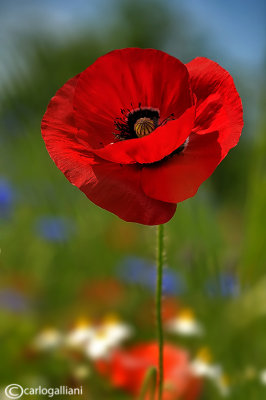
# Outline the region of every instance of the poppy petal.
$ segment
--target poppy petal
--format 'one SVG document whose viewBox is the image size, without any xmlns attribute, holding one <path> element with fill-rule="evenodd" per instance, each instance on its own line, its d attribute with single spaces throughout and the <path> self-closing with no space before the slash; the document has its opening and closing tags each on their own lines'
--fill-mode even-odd
<svg viewBox="0 0 266 400">
<path fill-rule="evenodd" d="M 142 190 L 140 182 L 141 176 L 141 169 L 137 166 L 126 165 L 122 166 L 102 160 L 88 151 L 83 145 L 76 140 L 75 128 L 73 116 L 73 98 L 77 82 L 79 77 L 77 76 L 69 81 L 59 90 L 51 101 L 44 116 L 42 123 L 42 133 L 48 152 L 58 167 L 65 175 L 70 182 L 82 190 L 89 199 L 99 206 L 114 213 L 124 220 L 150 225 L 165 223 L 172 217 L 176 209 L 176 205 L 166 203 L 147 197 Z"/>
<path fill-rule="evenodd" d="M 75 118 L 78 129 L 78 136 L 83 141 L 87 141 L 88 148 L 100 148 L 114 141 L 114 134 L 115 130 L 114 119 L 121 117 L 121 109 L 130 111 L 138 108 L 140 103 L 142 108 L 151 107 L 160 111 L 160 119 L 163 120 L 173 113 L 175 118 L 179 118 L 193 103 L 193 98 L 187 69 L 179 60 L 159 50 L 149 49 L 128 48 L 121 50 L 115 50 L 99 58 L 81 74 L 76 90 L 74 101 Z"/>
<path fill-rule="evenodd" d="M 194 124 L 195 108 L 193 105 L 185 111 L 177 120 L 171 121 L 160 127 L 147 136 L 140 138 L 121 141 L 112 143 L 107 146 L 97 150 L 93 150 L 94 153 L 107 160 L 123 164 L 138 163 L 142 164 L 155 162 L 161 160 L 182 145 L 190 134 Z"/>
<path fill-rule="evenodd" d="M 41 125 L 42 133 L 44 140 L 49 137 L 49 129 L 58 133 L 58 140 L 60 140 L 60 132 L 64 133 L 63 137 L 66 141 L 68 133 L 72 138 L 72 135 L 76 134 L 77 130 L 75 123 L 73 112 L 73 99 L 74 93 L 80 74 L 79 74 L 69 80 L 59 89 L 55 95 L 51 100 L 43 117 Z"/>
<path fill-rule="evenodd" d="M 142 173 L 142 187 L 147 196 L 160 200 L 175 203 L 180 202 L 195 195 L 199 187 L 213 172 L 221 160 L 221 149 L 218 141 L 218 133 L 214 132 L 204 135 L 198 135 L 194 133 L 190 134 L 188 145 L 181 153 L 173 155 L 168 159 L 148 167 L 143 168 Z"/>
<path fill-rule="evenodd" d="M 242 103 L 235 87 L 233 79 L 229 73 L 218 64 L 206 58 L 199 57 L 186 64 L 190 76 L 192 89 L 197 98 L 197 105 L 195 126 L 193 131 L 199 134 L 205 134 L 216 130 L 219 134 L 218 142 L 220 143 L 223 159 L 229 150 L 237 144 L 243 127 L 243 114 Z"/>
<path fill-rule="evenodd" d="M 84 183 L 78 187 L 85 193 L 87 197 L 97 205 L 109 211 L 114 213 L 121 218 L 128 222 L 135 222 L 148 225 L 157 225 L 165 223 L 173 217 L 176 209 L 176 205 L 156 200 L 146 196 L 141 186 L 141 170 L 136 166 L 114 164 L 116 163 L 103 162 L 100 158 L 98 164 L 90 165 L 84 173 Z"/>
<path fill-rule="evenodd" d="M 149 343 L 140 343 L 126 350 L 117 349 L 113 351 L 109 358 L 105 360 L 101 360 L 96 363 L 96 367 L 99 373 L 109 378 L 113 386 L 120 388 L 136 396 L 140 394 L 141 388 L 147 372 L 150 367 L 158 365 L 158 345 L 153 342 Z M 201 380 L 195 377 L 192 373 L 187 352 L 181 348 L 165 343 L 163 352 L 164 370 L 164 378 L 163 399 L 172 400 L 181 398 L 185 400 L 193 400 L 197 399 L 200 393 L 202 384 Z M 158 380 L 157 382 L 157 391 L 158 389 Z"/>
</svg>

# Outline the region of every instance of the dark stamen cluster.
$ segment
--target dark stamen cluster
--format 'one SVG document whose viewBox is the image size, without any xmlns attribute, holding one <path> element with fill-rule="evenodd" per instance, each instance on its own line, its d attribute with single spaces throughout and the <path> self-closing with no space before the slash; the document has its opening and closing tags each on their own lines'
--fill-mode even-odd
<svg viewBox="0 0 266 400">
<path fill-rule="evenodd" d="M 115 137 L 119 140 L 125 140 L 135 138 L 142 137 L 150 133 L 158 127 L 165 125 L 169 121 L 174 119 L 174 113 L 170 114 L 168 117 L 161 121 L 159 121 L 160 115 L 159 110 L 148 107 L 142 108 L 140 103 L 139 108 L 135 109 L 125 109 L 121 109 L 122 117 L 116 118 L 114 121 L 115 128 L 119 133 L 114 133 Z M 173 155 L 181 153 L 185 148 L 187 144 L 189 139 L 188 139 L 170 154 L 166 156 L 161 160 L 150 164 L 148 163 L 144 165 L 148 166 L 151 165 L 155 165 L 173 156 Z"/>
<path fill-rule="evenodd" d="M 115 133 L 116 138 L 120 140 L 124 140 L 129 139 L 136 138 L 138 137 L 135 131 L 135 123 L 141 118 L 147 118 L 152 121 L 154 125 L 154 129 L 166 122 L 168 122 L 164 120 L 161 124 L 158 123 L 160 115 L 158 110 L 148 107 L 142 108 L 140 103 L 139 108 L 131 110 L 127 109 L 121 109 L 122 117 L 116 118 L 114 122 L 115 128 L 119 133 Z"/>
</svg>

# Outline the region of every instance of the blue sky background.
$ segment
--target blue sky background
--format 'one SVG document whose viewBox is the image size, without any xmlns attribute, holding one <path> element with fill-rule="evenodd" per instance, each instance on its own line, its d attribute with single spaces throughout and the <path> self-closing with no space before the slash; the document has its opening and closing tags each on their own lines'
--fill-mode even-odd
<svg viewBox="0 0 266 400">
<path fill-rule="evenodd" d="M 207 32 L 212 44 L 221 48 L 221 51 L 229 53 L 228 55 L 236 59 L 236 61 L 247 63 L 249 66 L 262 64 L 264 60 L 266 48 L 266 34 L 265 30 L 266 0 L 225 0 L 221 1 L 215 0 L 191 0 L 187 1 L 183 0 L 180 3 L 182 8 L 194 19 L 199 28 Z M 171 3 L 178 3 L 173 0 Z"/>
<path fill-rule="evenodd" d="M 242 70 L 252 71 L 261 69 L 265 60 L 266 38 L 265 30 L 266 0 L 225 0 L 221 1 L 209 0 L 165 0 L 166 6 L 174 13 L 182 12 L 191 25 L 191 32 L 205 36 L 210 47 L 213 51 L 216 61 L 220 62 L 226 67 L 231 64 L 241 65 Z M 12 51 L 13 43 L 21 32 L 33 35 L 37 32 L 46 34 L 63 41 L 68 40 L 78 34 L 80 30 L 97 27 L 100 31 L 113 23 L 117 9 L 115 0 L 99 0 L 95 1 L 81 0 L 48 0 L 44 1 L 36 0 L 0 0 L 0 79 L 5 75 L 5 68 L 1 62 L 8 58 L 14 58 L 14 62 L 24 63 L 18 57 L 17 51 Z M 206 56 L 212 56 L 211 50 Z"/>
</svg>

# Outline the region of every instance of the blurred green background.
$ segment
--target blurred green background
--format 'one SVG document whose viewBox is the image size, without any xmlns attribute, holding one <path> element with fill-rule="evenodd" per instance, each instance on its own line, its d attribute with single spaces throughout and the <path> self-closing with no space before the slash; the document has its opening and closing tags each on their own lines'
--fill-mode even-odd
<svg viewBox="0 0 266 400">
<path fill-rule="evenodd" d="M 165 301 L 170 298 L 182 307 L 190 307 L 205 328 L 205 336 L 190 339 L 173 336 L 170 340 L 187 348 L 193 358 L 201 346 L 209 346 L 216 364 L 221 364 L 229 379 L 229 399 L 266 399 L 266 387 L 260 375 L 266 367 L 266 256 L 265 250 L 266 222 L 266 156 L 265 81 L 263 72 L 265 65 L 265 1 L 184 2 L 156 0 L 76 2 L 49 1 L 45 4 L 37 1 L 0 1 L 1 40 L 0 89 L 0 353 L 0 389 L 13 382 L 26 385 L 43 383 L 47 386 L 59 386 L 73 381 L 72 370 L 79 362 L 64 354 L 54 352 L 40 355 L 32 354 L 31 344 L 38 333 L 48 326 L 66 332 L 78 318 L 100 319 L 113 312 L 136 329 L 130 342 L 134 343 L 155 338 L 155 318 L 150 316 L 153 293 L 152 284 L 140 284 L 146 264 L 154 264 L 155 242 L 155 228 L 125 222 L 90 203 L 85 196 L 69 183 L 51 161 L 41 138 L 40 123 L 50 98 L 71 77 L 83 70 L 97 58 L 112 49 L 135 46 L 161 49 L 186 62 L 197 56 L 205 56 L 218 62 L 232 74 L 243 102 L 245 126 L 239 145 L 233 149 L 209 180 L 202 185 L 196 197 L 179 205 L 175 216 L 166 226 L 167 270 L 175 277 L 165 281 Z M 88 388 L 83 399 L 130 399 L 129 395 L 113 388 L 92 372 L 87 378 L 75 378 Z M 200 400 L 218 399 L 223 395 L 206 379 Z M 140 276 L 130 282 L 132 269 Z"/>
</svg>

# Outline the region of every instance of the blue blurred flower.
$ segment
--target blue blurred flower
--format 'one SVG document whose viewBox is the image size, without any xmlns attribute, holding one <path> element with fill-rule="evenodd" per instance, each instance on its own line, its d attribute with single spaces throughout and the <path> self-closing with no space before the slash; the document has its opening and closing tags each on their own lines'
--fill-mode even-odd
<svg viewBox="0 0 266 400">
<path fill-rule="evenodd" d="M 156 266 L 147 261 L 140 258 L 134 257 L 128 257 L 122 261 L 118 267 L 117 272 L 118 276 L 126 283 L 138 284 L 147 288 L 154 291 L 156 287 Z M 171 269 L 167 267 L 163 271 L 163 290 L 164 294 L 173 295 L 181 294 L 185 289 L 183 280 L 176 272 Z"/>
<path fill-rule="evenodd" d="M 208 280 L 206 284 L 206 289 L 208 294 L 212 297 L 216 296 L 233 297 L 239 295 L 240 291 L 240 284 L 238 279 L 237 276 L 232 273 L 226 272 L 224 272 L 219 274 L 219 275 L 216 279 L 214 278 Z"/>
<path fill-rule="evenodd" d="M 12 212 L 14 200 L 14 191 L 10 183 L 4 178 L 0 178 L 0 218 L 6 218 L 10 217 L 11 212 Z"/>
<path fill-rule="evenodd" d="M 3 288 L 1 289 L 0 290 L 0 308 L 10 311 L 17 312 L 24 312 L 28 310 L 29 304 L 28 306 L 28 301 L 24 295 L 15 290 L 11 288 Z"/>
<path fill-rule="evenodd" d="M 43 217 L 39 217 L 36 223 L 36 230 L 39 236 L 44 239 L 49 241 L 56 242 L 65 242 L 70 239 L 70 238 L 75 232 L 75 226 L 73 221 L 67 218 L 63 217 L 41 216 Z"/>
</svg>

